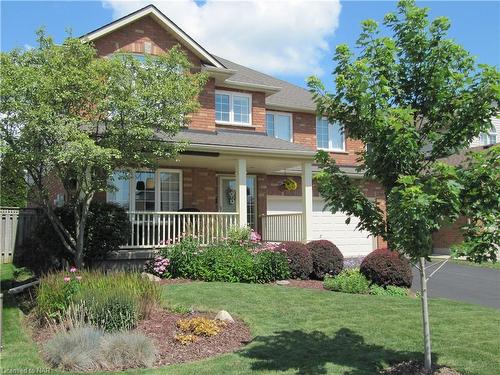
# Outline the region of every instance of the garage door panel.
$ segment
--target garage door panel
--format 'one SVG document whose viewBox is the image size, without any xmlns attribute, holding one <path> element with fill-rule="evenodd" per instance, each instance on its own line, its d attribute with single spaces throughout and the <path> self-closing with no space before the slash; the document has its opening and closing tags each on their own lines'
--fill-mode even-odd
<svg viewBox="0 0 500 375">
<path fill-rule="evenodd" d="M 345 223 L 347 216 L 340 212 L 333 214 L 327 211 L 323 211 L 324 203 L 321 199 L 313 199 L 312 233 L 313 239 L 324 239 L 333 242 L 341 251 L 345 256 L 352 256 L 365 255 L 373 250 L 373 238 L 368 232 L 355 229 L 360 220 L 352 216 L 350 224 Z M 268 209 L 267 214 L 301 213 L 302 207 L 301 198 L 291 199 L 279 197 L 268 197 L 267 207 Z"/>
</svg>

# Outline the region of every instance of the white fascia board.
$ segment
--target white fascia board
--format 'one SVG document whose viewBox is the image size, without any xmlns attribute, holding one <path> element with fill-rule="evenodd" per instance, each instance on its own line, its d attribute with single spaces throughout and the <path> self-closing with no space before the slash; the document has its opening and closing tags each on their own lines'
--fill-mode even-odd
<svg viewBox="0 0 500 375">
<path fill-rule="evenodd" d="M 315 154 L 315 151 L 289 150 L 263 149 L 244 147 L 216 145 L 194 144 L 192 143 L 187 146 L 187 150 L 196 151 L 208 151 L 223 152 L 226 154 L 263 156 L 267 155 L 274 156 L 279 156 L 283 158 L 312 160 Z"/>
</svg>

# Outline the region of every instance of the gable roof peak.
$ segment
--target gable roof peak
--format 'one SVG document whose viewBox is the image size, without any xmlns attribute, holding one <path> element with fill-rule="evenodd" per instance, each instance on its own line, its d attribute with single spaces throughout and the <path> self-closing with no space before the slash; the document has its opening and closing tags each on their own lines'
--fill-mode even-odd
<svg viewBox="0 0 500 375">
<path fill-rule="evenodd" d="M 177 40 L 199 57 L 201 61 L 222 69 L 227 68 L 218 59 L 211 54 L 172 21 L 153 4 L 149 4 L 144 7 L 137 10 L 92 31 L 80 37 L 83 41 L 92 41 L 123 27 L 143 17 L 150 16 L 165 29 L 174 35 Z"/>
</svg>

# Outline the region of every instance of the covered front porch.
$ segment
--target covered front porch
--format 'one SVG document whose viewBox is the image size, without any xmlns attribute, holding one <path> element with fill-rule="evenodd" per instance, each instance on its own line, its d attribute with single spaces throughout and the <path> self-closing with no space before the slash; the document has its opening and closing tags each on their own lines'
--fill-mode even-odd
<svg viewBox="0 0 500 375">
<path fill-rule="evenodd" d="M 131 224 L 131 237 L 123 249 L 153 249 L 177 243 L 186 235 L 195 236 L 200 243 L 205 245 L 228 235 L 230 229 L 236 227 L 250 227 L 262 235 L 262 241 L 306 241 L 312 238 L 311 231 L 313 195 L 312 188 L 312 152 L 294 144 L 265 136 L 265 135 L 243 135 L 254 142 L 271 140 L 273 148 L 266 143 L 257 148 L 222 145 L 193 144 L 174 161 L 163 161 L 156 171 L 144 170 L 129 171 L 127 179 L 116 174 L 113 181 L 118 190 L 107 193 L 107 200 L 117 202 L 127 209 Z M 271 182 L 291 174 L 286 171 L 294 171 L 296 178 L 298 170 L 301 178 L 297 191 L 302 201 L 301 213 L 279 214 L 268 214 L 266 205 Z"/>
</svg>

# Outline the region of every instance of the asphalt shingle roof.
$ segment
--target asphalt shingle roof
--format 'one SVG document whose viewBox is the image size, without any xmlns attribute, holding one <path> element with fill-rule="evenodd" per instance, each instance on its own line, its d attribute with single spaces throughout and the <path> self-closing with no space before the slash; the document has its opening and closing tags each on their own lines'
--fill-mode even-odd
<svg viewBox="0 0 500 375">
<path fill-rule="evenodd" d="M 218 130 L 214 132 L 195 130 L 181 130 L 174 138 L 175 141 L 187 141 L 192 145 L 200 144 L 205 145 L 239 147 L 274 151 L 309 151 L 313 153 L 313 149 L 309 147 L 268 136 L 264 133 L 232 130 Z"/>
<path fill-rule="evenodd" d="M 267 97 L 266 100 L 266 105 L 274 106 L 293 107 L 315 110 L 316 106 L 313 101 L 312 96 L 309 91 L 305 89 L 287 82 L 238 64 L 218 56 L 213 56 L 227 68 L 238 71 L 227 80 L 246 83 L 257 84 L 279 87 L 280 91 Z"/>
</svg>

